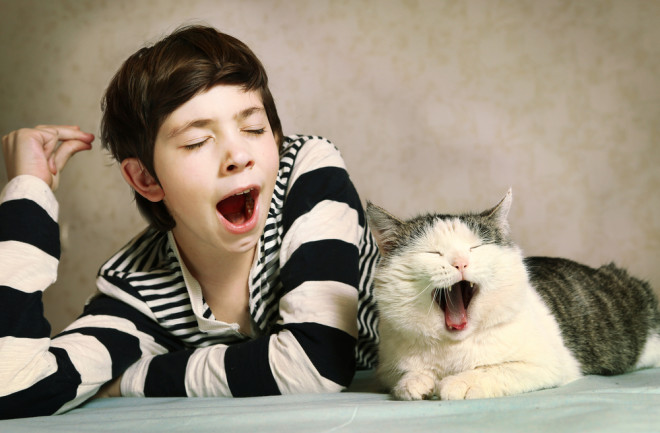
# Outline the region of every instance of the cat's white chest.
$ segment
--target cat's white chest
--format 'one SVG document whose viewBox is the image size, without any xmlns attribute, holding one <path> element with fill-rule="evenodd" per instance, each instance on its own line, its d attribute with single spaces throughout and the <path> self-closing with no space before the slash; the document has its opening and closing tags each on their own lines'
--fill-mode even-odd
<svg viewBox="0 0 660 433">
<path fill-rule="evenodd" d="M 523 308 L 509 320 L 492 327 L 478 330 L 468 330 L 465 338 L 457 339 L 411 338 L 400 333 L 385 320 L 382 325 L 381 364 L 379 371 L 381 377 L 388 386 L 395 386 L 407 372 L 422 372 L 438 383 L 444 379 L 468 371 L 485 371 L 513 365 L 523 370 L 528 366 L 535 371 L 533 378 L 534 383 L 542 383 L 547 386 L 555 386 L 575 379 L 581 375 L 578 362 L 564 345 L 558 325 L 547 308 L 535 293 L 529 293 Z M 520 388 L 528 388 L 525 384 L 517 383 Z"/>
<path fill-rule="evenodd" d="M 531 331 L 522 317 L 516 321 L 501 325 L 493 329 L 475 332 L 465 339 L 452 341 L 427 339 L 423 342 L 418 340 L 418 345 L 408 347 L 409 352 L 407 356 L 401 353 L 402 346 L 398 346 L 396 356 L 406 364 L 403 369 L 414 368 L 426 368 L 431 370 L 439 377 L 449 376 L 463 371 L 496 364 L 500 364 L 515 359 L 542 358 L 545 351 L 539 343 L 540 338 L 533 338 L 530 342 L 530 336 L 534 336 L 537 332 Z M 546 338 L 544 344 L 549 343 Z M 528 315 L 523 312 L 522 316 Z"/>
</svg>

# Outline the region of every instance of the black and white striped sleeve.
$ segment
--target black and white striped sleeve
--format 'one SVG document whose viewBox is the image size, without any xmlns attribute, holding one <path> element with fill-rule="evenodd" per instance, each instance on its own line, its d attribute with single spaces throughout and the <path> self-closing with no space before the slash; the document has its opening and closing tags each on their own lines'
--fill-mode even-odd
<svg viewBox="0 0 660 433">
<path fill-rule="evenodd" d="M 8 410 L 12 394 L 21 393 L 27 388 L 36 387 L 60 367 L 56 354 L 50 351 L 50 326 L 43 316 L 42 293 L 56 278 L 60 252 L 59 231 L 57 222 L 58 206 L 55 198 L 47 184 L 35 177 L 20 176 L 11 180 L 3 191 L 0 206 L 0 321 L 0 419 L 13 416 Z"/>
<path fill-rule="evenodd" d="M 349 385 L 355 370 L 355 347 L 357 335 L 357 315 L 359 275 L 359 245 L 365 226 L 361 202 L 350 179 L 338 150 L 327 140 L 316 138 L 307 142 L 300 150 L 291 177 L 283 211 L 283 236 L 280 257 L 281 266 L 280 275 L 286 293 L 280 300 L 280 313 L 283 329 L 270 343 L 270 361 L 278 387 L 286 392 L 323 391 L 338 391 Z M 290 359 L 298 359 L 295 369 L 289 367 Z"/>
<path fill-rule="evenodd" d="M 0 343 L 0 419 L 60 413 L 75 407 L 94 395 L 105 382 L 121 374 L 125 368 L 147 353 L 161 353 L 167 350 L 169 343 L 159 335 L 159 329 L 154 322 L 126 304 L 103 296 L 96 297 L 86 308 L 82 316 L 57 337 L 51 340 L 49 324 L 43 315 L 42 295 L 45 289 L 56 280 L 60 250 L 57 218 L 58 206 L 55 198 L 47 185 L 36 177 L 20 176 L 11 181 L 4 189 L 0 203 Z"/>
</svg>

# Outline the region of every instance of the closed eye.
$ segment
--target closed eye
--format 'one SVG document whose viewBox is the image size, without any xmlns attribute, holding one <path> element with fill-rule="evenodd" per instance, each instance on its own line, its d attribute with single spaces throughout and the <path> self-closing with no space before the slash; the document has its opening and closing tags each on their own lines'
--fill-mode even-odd
<svg viewBox="0 0 660 433">
<path fill-rule="evenodd" d="M 252 129 L 244 129 L 243 131 L 248 134 L 253 135 L 261 135 L 265 133 L 265 128 L 256 128 Z"/>
<path fill-rule="evenodd" d="M 210 137 L 207 138 L 201 141 L 196 142 L 186 145 L 183 146 L 184 149 L 191 151 L 202 147 L 210 138 Z"/>
<path fill-rule="evenodd" d="M 442 257 L 443 255 L 443 253 L 439 251 L 428 251 L 425 253 L 429 254 L 438 255 Z"/>
<path fill-rule="evenodd" d="M 480 244 L 470 247 L 470 251 L 471 251 L 480 247 L 487 245 L 493 244 L 493 242 L 486 242 L 481 244 Z"/>
</svg>

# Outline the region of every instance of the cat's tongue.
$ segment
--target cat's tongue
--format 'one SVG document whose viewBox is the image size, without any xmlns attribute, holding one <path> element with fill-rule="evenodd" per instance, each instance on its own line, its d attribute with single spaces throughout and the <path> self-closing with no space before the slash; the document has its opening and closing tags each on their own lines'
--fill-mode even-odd
<svg viewBox="0 0 660 433">
<path fill-rule="evenodd" d="M 467 324 L 467 315 L 463 299 L 462 289 L 460 285 L 456 284 L 451 289 L 446 292 L 445 318 L 446 326 L 450 329 L 463 330 Z"/>
</svg>

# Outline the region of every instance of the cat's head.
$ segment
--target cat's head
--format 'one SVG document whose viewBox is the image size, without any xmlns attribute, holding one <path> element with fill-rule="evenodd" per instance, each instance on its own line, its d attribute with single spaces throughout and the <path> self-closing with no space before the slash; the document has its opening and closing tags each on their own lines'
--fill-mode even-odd
<svg viewBox="0 0 660 433">
<path fill-rule="evenodd" d="M 493 326 L 505 320 L 518 310 L 520 288 L 527 281 L 521 253 L 510 237 L 507 219 L 512 199 L 512 193 L 510 189 L 505 197 L 494 207 L 483 212 L 455 215 L 427 214 L 403 221 L 370 202 L 367 206 L 367 218 L 378 244 L 382 257 L 375 280 L 375 293 L 383 318 L 398 326 L 422 333 L 429 337 L 462 339 L 480 329 Z"/>
</svg>

